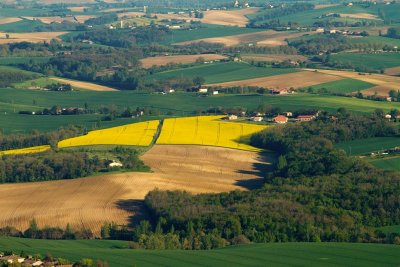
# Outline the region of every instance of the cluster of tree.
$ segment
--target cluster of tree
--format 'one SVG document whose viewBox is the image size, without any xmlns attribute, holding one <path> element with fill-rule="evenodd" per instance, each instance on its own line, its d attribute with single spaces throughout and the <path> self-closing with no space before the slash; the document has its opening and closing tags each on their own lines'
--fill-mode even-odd
<svg viewBox="0 0 400 267">
<path fill-rule="evenodd" d="M 297 39 L 293 41 L 289 41 L 289 45 L 296 48 L 299 53 L 309 55 L 317 55 L 320 53 L 334 53 L 342 51 L 350 48 L 349 44 L 346 37 L 341 34 L 327 34 L 325 35 L 318 35 L 312 38 L 305 38 Z"/>
<path fill-rule="evenodd" d="M 8 150 L 29 147 L 45 145 L 50 145 L 55 148 L 57 147 L 57 143 L 62 140 L 76 136 L 82 133 L 83 129 L 73 126 L 69 126 L 67 127 L 63 127 L 55 131 L 43 133 L 33 130 L 31 132 L 24 134 L 16 134 L 4 135 L 0 133 L 0 146 L 2 150 Z"/>
<path fill-rule="evenodd" d="M 0 236 L 5 237 L 18 237 L 40 239 L 63 239 L 67 240 L 82 239 L 92 239 L 94 235 L 90 229 L 73 229 L 68 223 L 65 229 L 58 227 L 52 227 L 46 226 L 40 229 L 35 219 L 31 219 L 29 226 L 25 231 L 21 231 L 13 227 L 6 227 L 0 228 Z"/>
<path fill-rule="evenodd" d="M 85 21 L 85 24 L 88 25 L 101 25 L 108 24 L 114 22 L 118 20 L 118 18 L 117 14 L 113 13 L 109 13 L 111 14 L 106 14 L 92 18 L 89 19 Z"/>
<path fill-rule="evenodd" d="M 149 27 L 138 27 L 133 29 L 125 30 L 116 30 L 112 31 L 105 29 L 97 29 L 85 32 L 72 37 L 71 37 L 73 41 L 82 41 L 89 40 L 95 43 L 110 46 L 124 48 L 131 48 L 138 45 L 144 45 L 154 43 L 158 43 L 164 40 L 167 35 L 170 31 L 167 27 L 153 25 Z"/>
<path fill-rule="evenodd" d="M 387 32 L 386 36 L 390 38 L 400 39 L 400 28 L 399 28 L 392 27 L 388 29 Z"/>
<path fill-rule="evenodd" d="M 348 157 L 341 151 L 334 148 L 333 142 L 377 136 L 384 136 L 397 134 L 398 129 L 375 114 L 368 116 L 354 116 L 342 109 L 333 117 L 323 112 L 315 122 L 274 127 L 254 136 L 252 140 L 254 145 L 273 150 L 281 154 L 276 165 L 276 171 L 272 174 L 266 174 L 265 184 L 261 189 L 245 192 L 193 195 L 185 192 L 173 191 L 152 191 L 147 196 L 145 202 L 152 215 L 152 219 L 158 222 L 156 228 L 164 233 L 174 232 L 179 234 L 181 242 L 194 234 L 200 237 L 212 234 L 224 239 L 226 243 L 234 244 L 238 240 L 249 240 L 253 242 L 319 241 L 356 242 L 379 242 L 400 243 L 400 234 L 383 234 L 376 227 L 400 224 L 399 216 L 400 208 L 396 197 L 400 192 L 400 177 L 398 173 L 381 171 L 362 161 Z M 205 248 L 201 246 L 192 248 Z"/>
<path fill-rule="evenodd" d="M 104 172 L 110 170 L 109 164 L 114 160 L 121 162 L 124 170 L 147 171 L 150 169 L 139 159 L 137 150 L 118 147 L 110 151 L 111 156 L 107 159 L 84 152 L 62 152 L 50 151 L 39 154 L 19 155 L 8 155 L 0 157 L 0 183 L 7 183 L 30 182 L 69 179 L 84 177 L 89 176 L 97 172 Z"/>
</svg>

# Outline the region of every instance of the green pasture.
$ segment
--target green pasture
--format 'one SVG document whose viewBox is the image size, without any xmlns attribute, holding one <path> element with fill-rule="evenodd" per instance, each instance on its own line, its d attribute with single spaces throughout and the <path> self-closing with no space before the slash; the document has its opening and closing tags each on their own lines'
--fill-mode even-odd
<svg viewBox="0 0 400 267">
<path fill-rule="evenodd" d="M 216 83 L 234 81 L 277 75 L 289 73 L 297 71 L 296 69 L 291 68 L 283 69 L 285 68 L 258 67 L 250 65 L 246 63 L 234 62 L 227 62 L 225 63 L 221 63 L 197 65 L 196 66 L 177 69 L 156 73 L 147 77 L 148 80 L 162 80 L 176 78 L 187 77 L 185 78 L 204 77 L 207 84 Z"/>
<path fill-rule="evenodd" d="M 310 87 L 316 92 L 319 90 L 325 89 L 326 90 L 330 93 L 341 93 L 345 94 L 359 91 L 367 89 L 375 86 L 376 85 L 370 83 L 354 79 L 344 79 L 342 80 L 334 81 L 321 84 L 313 86 Z"/>
<path fill-rule="evenodd" d="M 338 143 L 337 147 L 346 151 L 350 155 L 360 155 L 369 153 L 388 149 L 400 146 L 400 137 L 376 137 L 374 138 L 362 139 Z"/>
<path fill-rule="evenodd" d="M 36 27 L 41 26 L 47 25 L 37 20 L 32 20 L 24 19 L 22 20 L 17 22 L 5 24 L 0 25 L 0 31 L 10 33 L 10 39 L 12 39 L 12 33 L 14 33 L 35 32 L 36 31 Z"/>
<path fill-rule="evenodd" d="M 336 54 L 331 56 L 331 62 L 335 62 L 350 63 L 355 67 L 366 67 L 376 69 L 383 69 L 393 67 L 400 66 L 400 53 L 381 53 L 377 54 L 359 53 L 342 53 Z"/>
<path fill-rule="evenodd" d="M 0 57 L 0 65 L 4 65 L 13 66 L 23 64 L 27 64 L 31 62 L 39 64 L 42 63 L 46 63 L 51 58 L 49 57 Z"/>
<path fill-rule="evenodd" d="M 350 43 L 355 44 L 375 44 L 381 46 L 387 45 L 392 46 L 400 46 L 400 39 L 397 39 L 380 36 L 367 36 L 365 37 L 349 37 L 347 38 Z"/>
<path fill-rule="evenodd" d="M 45 256 L 49 252 L 54 256 L 68 259 L 72 261 L 77 261 L 83 258 L 88 258 L 106 260 L 110 266 L 133 266 L 148 267 L 169 266 L 173 267 L 210 266 L 232 267 L 247 266 L 353 266 L 371 267 L 380 266 L 398 266 L 400 262 L 400 246 L 393 245 L 345 243 L 279 243 L 257 244 L 235 246 L 219 249 L 204 251 L 167 250 L 136 250 L 128 249 L 128 243 L 123 241 L 86 240 L 74 241 L 58 241 L 9 238 L 0 238 L 0 250 L 20 252 L 22 249 L 25 253 L 32 254 L 40 253 Z"/>
<path fill-rule="evenodd" d="M 370 164 L 371 163 L 375 166 L 381 169 L 387 170 L 400 171 L 400 156 L 396 157 L 385 157 L 387 158 L 374 159 L 370 160 Z M 399 234 L 400 232 L 400 226 L 399 228 Z M 398 145 L 400 146 L 400 141 Z"/>
</svg>

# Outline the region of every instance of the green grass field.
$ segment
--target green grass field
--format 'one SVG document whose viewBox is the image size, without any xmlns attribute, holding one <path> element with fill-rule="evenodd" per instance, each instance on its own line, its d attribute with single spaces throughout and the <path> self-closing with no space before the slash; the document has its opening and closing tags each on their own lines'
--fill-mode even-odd
<svg viewBox="0 0 400 267">
<path fill-rule="evenodd" d="M 383 158 L 370 160 L 370 164 L 371 163 L 375 166 L 381 169 L 387 170 L 400 171 L 400 157 L 392 157 L 388 158 Z"/>
<path fill-rule="evenodd" d="M 227 27 L 211 25 L 203 24 L 203 27 L 195 29 L 189 30 L 173 30 L 170 35 L 167 36 L 164 42 L 165 44 L 169 44 L 182 42 L 189 41 L 206 38 L 220 37 L 234 35 L 250 33 L 261 31 L 260 29 L 256 29 L 236 27 Z"/>
<path fill-rule="evenodd" d="M 216 83 L 249 79 L 267 76 L 271 76 L 289 73 L 297 71 L 296 69 L 291 68 L 283 69 L 285 68 L 258 67 L 252 66 L 246 63 L 232 62 L 227 62 L 225 63 L 221 63 L 197 65 L 192 67 L 182 68 L 161 72 L 147 77 L 148 80 L 161 80 L 173 78 L 186 77 L 188 78 L 201 77 L 205 78 L 206 83 Z"/>
<path fill-rule="evenodd" d="M 365 21 L 365 19 L 358 19 L 341 17 L 339 18 L 330 17 L 324 18 L 317 18 L 322 15 L 330 13 L 354 14 L 355 13 L 370 13 L 376 15 L 378 10 L 365 8 L 357 5 L 350 7 L 340 4 L 338 6 L 322 8 L 323 9 L 315 9 L 279 17 L 279 21 L 284 23 L 291 22 L 296 22 L 302 25 L 313 25 L 317 21 L 324 21 L 328 20 L 332 22 L 333 21 L 340 21 L 349 23 L 353 23 L 359 21 Z M 272 10 L 267 10 L 254 14 L 249 15 L 249 18 L 254 18 L 261 15 L 264 13 L 274 12 L 273 8 Z M 270 20 L 270 19 L 263 20 L 257 21 L 257 24 L 266 22 Z M 374 20 L 377 24 L 382 23 L 380 20 Z"/>
<path fill-rule="evenodd" d="M 392 245 L 370 244 L 330 243 L 276 243 L 244 245 L 206 251 L 195 251 L 173 250 L 160 251 L 154 250 L 132 250 L 127 248 L 127 243 L 122 241 L 83 240 L 79 241 L 57 241 L 10 238 L 0 238 L 0 250 L 12 250 L 18 253 L 22 250 L 29 254 L 40 253 L 45 256 L 48 252 L 54 256 L 66 258 L 75 262 L 83 258 L 101 259 L 107 261 L 112 266 L 136 266 L 145 267 L 168 266 L 174 267 L 207 266 L 219 266 L 223 267 L 246 266 L 353 266 L 371 267 L 380 266 L 400 266 L 400 246 Z"/>
<path fill-rule="evenodd" d="M 378 229 L 383 231 L 383 232 L 387 234 L 390 233 L 395 233 L 400 234 L 400 225 L 394 225 L 392 226 L 387 226 L 378 228 Z"/>
<path fill-rule="evenodd" d="M 139 107 L 146 107 L 154 109 L 162 115 L 170 112 L 175 116 L 184 116 L 193 115 L 198 111 L 205 110 L 215 107 L 243 107 L 250 110 L 264 104 L 279 107 L 286 111 L 317 108 L 335 112 L 340 107 L 344 107 L 353 112 L 360 113 L 373 112 L 377 107 L 388 111 L 395 108 L 400 109 L 400 103 L 392 102 L 382 102 L 351 98 L 326 95 L 302 94 L 297 94 L 286 96 L 256 95 L 241 95 L 221 94 L 217 96 L 200 97 L 193 93 L 178 93 L 165 95 L 130 92 L 97 92 L 89 91 L 59 92 L 37 91 L 9 88 L 11 89 L 0 89 L 0 128 L 5 132 L 28 131 L 32 129 L 47 131 L 63 125 L 74 124 L 85 125 L 90 128 L 99 121 L 101 115 L 57 116 L 29 116 L 15 114 L 22 110 L 28 110 L 35 111 L 57 105 L 63 107 L 83 107 L 86 102 L 91 110 L 102 106 L 115 105 L 121 109 L 128 107 L 134 108 Z M 124 120 L 118 120 L 117 124 L 124 124 Z"/>
<path fill-rule="evenodd" d="M 20 21 L 12 23 L 0 25 L 0 31 L 7 32 L 11 33 L 10 34 L 10 38 L 12 38 L 12 33 L 13 33 L 34 32 L 37 26 L 42 26 L 47 25 L 39 21 L 35 20 L 35 21 L 25 19 Z"/>
<path fill-rule="evenodd" d="M 317 85 L 310 87 L 316 92 L 318 92 L 318 90 L 325 89 L 329 92 L 332 93 L 343 93 L 345 94 L 359 91 L 367 89 L 375 86 L 376 85 L 370 83 L 358 80 L 352 79 L 344 79 L 342 80 L 334 81 Z"/>
<path fill-rule="evenodd" d="M 346 63 L 350 63 L 356 67 L 370 67 L 374 69 L 381 69 L 393 67 L 400 66 L 400 53 L 390 53 L 372 54 L 350 53 L 342 53 L 336 54 L 331 56 L 331 61 L 334 62 L 334 61 Z"/>
<path fill-rule="evenodd" d="M 337 144 L 337 147 L 344 150 L 351 155 L 358 155 L 365 154 L 377 151 L 393 148 L 400 145 L 400 137 L 375 137 L 377 138 L 372 138 L 356 140 L 352 141 L 344 142 Z"/>
<path fill-rule="evenodd" d="M 0 57 L 0 65 L 4 65 L 13 66 L 21 64 L 26 64 L 31 62 L 31 61 L 35 63 L 46 63 L 51 58 L 49 57 Z"/>
<path fill-rule="evenodd" d="M 364 37 L 348 37 L 348 41 L 353 44 L 378 44 L 384 46 L 382 45 L 396 46 L 400 46 L 400 39 L 397 39 L 380 36 L 368 36 Z"/>
</svg>

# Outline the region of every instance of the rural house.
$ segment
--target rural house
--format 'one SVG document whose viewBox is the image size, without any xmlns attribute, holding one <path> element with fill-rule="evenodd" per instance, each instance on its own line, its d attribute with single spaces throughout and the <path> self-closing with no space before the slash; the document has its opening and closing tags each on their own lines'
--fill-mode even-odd
<svg viewBox="0 0 400 267">
<path fill-rule="evenodd" d="M 316 116 L 310 115 L 301 115 L 297 117 L 297 120 L 301 122 L 305 122 L 310 121 L 316 118 L 314 117 Z"/>
<path fill-rule="evenodd" d="M 255 116 L 257 117 L 253 117 L 252 120 L 255 122 L 262 122 L 263 121 L 263 117 L 259 116 Z"/>
<path fill-rule="evenodd" d="M 282 115 L 279 115 L 277 116 L 272 119 L 273 121 L 274 122 L 280 124 L 286 124 L 288 122 L 288 118 L 287 117 Z"/>
</svg>

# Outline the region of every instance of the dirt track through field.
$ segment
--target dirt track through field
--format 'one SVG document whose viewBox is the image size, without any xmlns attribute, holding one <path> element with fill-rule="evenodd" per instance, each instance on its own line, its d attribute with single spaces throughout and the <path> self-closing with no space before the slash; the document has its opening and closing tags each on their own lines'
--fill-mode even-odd
<svg viewBox="0 0 400 267">
<path fill-rule="evenodd" d="M 302 71 L 303 72 L 296 72 L 288 74 L 278 75 L 258 78 L 245 80 L 213 84 L 209 84 L 208 86 L 220 86 L 224 87 L 247 86 L 255 86 L 267 88 L 277 88 L 281 89 L 294 88 L 302 88 L 341 79 L 340 77 L 314 72 L 310 72 L 310 73 Z"/>
<path fill-rule="evenodd" d="M 110 87 L 99 85 L 93 83 L 78 81 L 71 80 L 60 78 L 49 78 L 52 80 L 62 83 L 70 84 L 71 86 L 84 89 L 95 91 L 119 91 L 115 89 Z"/>
<path fill-rule="evenodd" d="M 207 61 L 214 60 L 218 60 L 225 59 L 228 57 L 216 54 L 198 54 L 196 55 L 187 55 L 167 56 L 163 56 L 151 57 L 145 58 L 141 60 L 142 66 L 144 68 L 149 68 L 155 65 L 157 66 L 161 66 L 166 65 L 170 63 L 181 64 L 187 64 L 196 62 L 197 59 L 202 58 Z"/>
<path fill-rule="evenodd" d="M 89 228 L 98 235 L 101 225 L 106 221 L 113 221 L 119 224 L 125 224 L 129 222 L 129 217 L 133 215 L 138 207 L 132 204 L 144 199 L 145 195 L 151 190 L 158 188 L 164 190 L 186 190 L 193 193 L 214 193 L 235 190 L 243 190 L 254 187 L 259 186 L 261 181 L 259 168 L 266 168 L 266 164 L 260 161 L 261 155 L 257 153 L 223 148 L 195 146 L 175 146 L 163 145 L 154 147 L 142 156 L 142 160 L 153 169 L 153 173 L 136 173 L 132 172 L 106 175 L 80 179 L 33 183 L 0 185 L 0 204 L 1 208 L 0 217 L 0 227 L 7 226 L 13 226 L 22 229 L 26 229 L 30 220 L 34 217 L 40 226 L 47 225 L 65 227 L 68 222 L 76 229 Z"/>
</svg>

